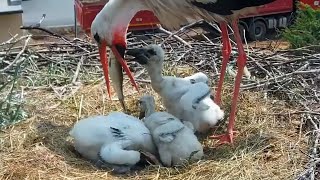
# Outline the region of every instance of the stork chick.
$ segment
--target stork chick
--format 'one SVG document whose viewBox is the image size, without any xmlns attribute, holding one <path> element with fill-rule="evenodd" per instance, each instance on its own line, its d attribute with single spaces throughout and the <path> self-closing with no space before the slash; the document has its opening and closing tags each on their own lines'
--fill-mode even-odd
<svg viewBox="0 0 320 180">
<path fill-rule="evenodd" d="M 84 119 L 77 122 L 69 133 L 74 139 L 74 144 L 75 148 L 83 157 L 92 161 L 98 166 L 105 166 L 113 168 L 115 173 L 123 173 L 128 171 L 136 165 L 140 160 L 140 151 L 145 151 L 155 155 L 157 151 L 152 139 L 150 132 L 143 122 L 136 118 L 120 112 L 113 112 L 106 116 L 92 116 Z"/>
<path fill-rule="evenodd" d="M 224 113 L 217 104 L 212 101 L 210 97 L 210 88 L 205 82 L 198 82 L 193 84 L 183 78 L 168 76 L 162 76 L 161 72 L 162 70 L 164 58 L 164 50 L 159 46 L 155 44 L 136 49 L 128 50 L 127 54 L 135 57 L 134 61 L 136 61 L 145 67 L 151 79 L 152 88 L 161 96 L 164 105 L 169 113 L 184 121 L 188 121 L 192 123 L 195 130 L 199 132 L 205 132 L 215 125 L 219 120 L 223 119 Z"/>
<path fill-rule="evenodd" d="M 203 73 L 202 72 L 198 72 L 190 76 L 184 77 L 184 79 L 188 81 L 192 84 L 196 83 L 201 82 L 208 84 L 208 80 L 209 80 L 207 76 Z"/>
<path fill-rule="evenodd" d="M 166 112 L 155 112 L 155 102 L 152 96 L 145 95 L 140 98 L 140 105 L 141 113 L 145 114 L 144 122 L 146 126 L 150 131 L 152 135 L 154 142 L 158 148 L 160 158 L 163 164 L 168 167 L 173 166 L 180 165 L 189 160 L 193 161 L 200 160 L 203 156 L 203 148 L 200 142 L 199 142 L 192 129 L 185 125 L 177 118 L 170 114 Z"/>
</svg>

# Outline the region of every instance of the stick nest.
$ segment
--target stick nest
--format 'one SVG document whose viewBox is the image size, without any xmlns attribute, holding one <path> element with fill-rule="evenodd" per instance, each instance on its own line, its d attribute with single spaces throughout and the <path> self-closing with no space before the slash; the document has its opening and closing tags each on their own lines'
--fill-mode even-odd
<svg viewBox="0 0 320 180">
<path fill-rule="evenodd" d="M 149 166 L 142 170 L 124 175 L 114 175 L 107 170 L 98 170 L 74 151 L 68 132 L 75 122 L 90 115 L 107 114 L 112 111 L 123 111 L 114 92 L 111 101 L 107 97 L 96 45 L 84 40 L 49 36 L 43 41 L 34 41 L 26 37 L 14 38 L 2 44 L 0 54 L 0 71 L 4 82 L 12 79 L 15 68 L 20 67 L 15 94 L 18 94 L 23 103 L 23 108 L 28 114 L 28 118 L 19 124 L 3 127 L 0 133 L 0 177 L 4 179 L 140 179 L 267 179 L 279 179 L 306 178 L 317 175 L 317 165 L 314 161 L 318 154 L 313 138 L 316 134 L 313 130 L 319 126 L 319 76 L 319 57 L 317 47 L 275 51 L 268 49 L 248 48 L 248 72 L 242 83 L 235 128 L 240 132 L 235 139 L 234 146 L 216 146 L 216 142 L 207 138 L 207 136 L 200 137 L 205 153 L 204 159 L 198 162 L 174 168 Z M 197 38 L 189 34 L 196 31 L 188 27 L 189 31 L 182 31 L 178 34 L 185 42 L 180 41 L 164 32 L 153 32 L 128 34 L 128 44 L 130 49 L 148 44 L 166 42 L 162 44 L 167 53 L 164 74 L 167 75 L 186 76 L 199 71 L 205 72 L 213 82 L 211 86 L 216 88 L 221 62 L 221 46 L 220 39 L 213 39 L 198 33 Z M 131 62 L 129 64 L 139 83 L 141 94 L 136 93 L 126 77 L 124 83 L 126 104 L 132 115 L 138 116 L 137 100 L 144 92 L 155 96 L 158 111 L 164 110 L 160 99 L 152 90 L 145 70 L 138 64 Z M 234 48 L 223 91 L 223 102 L 222 107 L 225 111 L 227 122 L 232 95 L 237 53 Z M 213 133 L 218 134 L 225 132 L 227 123 L 220 123 Z"/>
</svg>

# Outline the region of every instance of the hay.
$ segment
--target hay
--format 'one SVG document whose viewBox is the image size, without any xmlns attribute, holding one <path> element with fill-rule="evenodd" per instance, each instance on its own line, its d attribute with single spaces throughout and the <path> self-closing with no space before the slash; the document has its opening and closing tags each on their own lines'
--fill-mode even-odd
<svg viewBox="0 0 320 180">
<path fill-rule="evenodd" d="M 87 44 L 83 45 L 80 41 L 74 53 L 80 57 L 84 54 L 88 58 L 79 75 L 80 80 L 85 83 L 75 85 L 77 90 L 64 94 L 57 92 L 59 88 L 66 89 L 66 85 L 56 82 L 63 78 L 67 84 L 72 82 L 73 77 L 68 70 L 51 81 L 50 88 L 30 88 L 24 92 L 24 97 L 27 101 L 24 108 L 29 114 L 29 118 L 25 121 L 14 126 L 10 126 L 0 131 L 0 179 L 144 179 L 171 179 L 175 180 L 192 179 L 292 179 L 301 173 L 309 159 L 307 152 L 309 148 L 308 135 L 302 126 L 301 115 L 292 113 L 300 109 L 274 97 L 266 97 L 262 91 L 256 91 L 251 87 L 250 91 L 243 91 L 240 95 L 236 124 L 236 129 L 239 133 L 233 146 L 216 146 L 216 142 L 201 135 L 200 139 L 204 147 L 205 157 L 201 161 L 176 168 L 170 168 L 150 166 L 140 171 L 132 172 L 126 175 L 113 175 L 110 171 L 98 169 L 81 157 L 74 151 L 68 132 L 74 123 L 81 119 L 91 115 L 102 114 L 107 114 L 112 111 L 121 111 L 121 106 L 114 96 L 112 100 L 108 99 L 105 90 L 105 85 L 103 80 L 92 81 L 102 74 L 101 69 L 96 69 L 94 74 L 85 74 L 92 69 L 91 65 L 97 56 L 96 52 L 87 53 L 79 50 L 79 47 L 93 49 L 94 45 Z M 219 54 L 199 54 L 212 48 L 219 49 L 219 46 L 205 45 L 197 47 L 191 51 L 185 50 L 180 43 L 170 40 L 165 45 L 168 57 L 173 59 L 180 58 L 180 62 L 171 61 L 165 65 L 165 74 L 185 76 L 199 70 L 212 73 L 211 62 L 219 59 Z M 141 95 L 134 91 L 126 79 L 125 86 L 126 103 L 132 115 L 138 116 L 137 99 L 144 93 L 149 93 L 155 96 L 158 111 L 164 111 L 160 99 L 152 90 L 148 83 L 140 83 Z M 233 82 L 231 77 L 227 77 L 223 92 L 223 102 L 222 107 L 228 116 L 231 101 Z M 55 46 L 46 44 L 41 46 L 43 57 L 57 57 Z M 142 68 L 134 64 L 130 64 L 140 82 L 148 82 Z M 22 71 L 36 79 L 46 78 L 36 73 L 45 71 L 41 69 L 32 75 L 27 68 Z M 219 134 L 225 131 L 225 123 L 220 123 L 214 133 Z M 71 57 L 69 67 L 73 73 L 78 65 Z M 64 55 L 64 60 L 68 61 L 67 56 L 74 57 L 73 51 L 68 50 L 68 54 Z M 132 43 L 141 37 L 135 36 L 128 40 Z M 139 45 L 144 44 L 146 40 L 139 40 Z M 202 58 L 209 61 L 205 63 L 201 62 Z M 216 73 L 211 79 L 217 80 Z M 192 42 L 194 47 L 200 42 Z M 50 47 L 48 52 L 42 48 Z M 151 40 L 154 44 L 160 40 Z M 44 60 L 32 60 L 41 62 Z M 53 64 L 58 62 L 51 60 Z M 245 78 L 245 82 L 251 82 Z M 160 36 L 158 33 L 153 36 Z"/>
<path fill-rule="evenodd" d="M 237 117 L 236 129 L 240 131 L 235 143 L 234 147 L 224 146 L 213 148 L 214 142 L 206 138 L 202 139 L 205 151 L 205 159 L 197 163 L 187 165 L 183 168 L 167 168 L 151 167 L 127 176 L 114 176 L 108 172 L 96 169 L 88 162 L 77 155 L 72 148 L 68 138 L 68 132 L 73 123 L 80 119 L 90 115 L 103 114 L 116 110 L 122 111 L 117 101 L 106 100 L 102 93 L 106 87 L 102 84 L 85 86 L 72 97 L 64 101 L 57 101 L 54 94 L 40 91 L 30 92 L 27 97 L 34 101 L 27 106 L 27 111 L 32 112 L 34 116 L 25 122 L 5 130 L 1 134 L 1 155 L 2 159 L 1 174 L 3 179 L 63 179 L 67 178 L 88 179 L 121 179 L 125 178 L 136 179 L 260 179 L 289 179 L 301 171 L 307 157 L 300 151 L 307 151 L 306 137 L 299 133 L 299 125 L 291 122 L 299 121 L 298 117 L 286 117 L 282 119 L 269 115 L 274 109 L 284 107 L 281 103 L 275 105 L 269 100 L 262 100 L 261 94 L 248 92 L 242 94 Z M 127 97 L 126 103 L 133 114 L 137 115 L 136 101 L 139 97 L 138 93 Z M 156 96 L 157 108 L 160 104 L 160 98 Z M 224 102 L 231 96 L 225 95 Z M 151 92 L 145 88 L 143 92 Z M 80 107 L 82 112 L 79 118 Z M 82 107 L 80 104 L 82 97 Z"/>
</svg>

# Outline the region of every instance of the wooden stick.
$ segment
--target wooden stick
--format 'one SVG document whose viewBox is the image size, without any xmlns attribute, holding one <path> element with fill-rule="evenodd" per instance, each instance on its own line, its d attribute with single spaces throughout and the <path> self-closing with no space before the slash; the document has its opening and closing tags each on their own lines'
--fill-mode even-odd
<svg viewBox="0 0 320 180">
<path fill-rule="evenodd" d="M 38 30 L 43 31 L 51 35 L 59 38 L 64 39 L 68 41 L 70 41 L 70 39 L 61 35 L 55 33 L 47 29 L 39 27 L 33 26 L 21 26 L 20 29 L 27 30 Z"/>
<path fill-rule="evenodd" d="M 82 65 L 84 60 L 84 56 L 83 55 L 77 65 L 77 68 L 72 81 L 72 84 L 75 84 L 77 79 Z"/>
<path fill-rule="evenodd" d="M 172 33 L 171 32 L 166 30 L 161 27 L 160 26 L 159 30 L 169 35 L 170 36 L 172 36 L 177 39 L 177 40 L 190 48 L 192 48 L 192 46 L 185 41 L 183 39 L 176 35 L 172 35 L 174 34 Z M 161 43 L 163 44 L 166 40 Z"/>
<path fill-rule="evenodd" d="M 29 35 L 25 42 L 25 43 L 21 51 L 17 54 L 16 58 L 12 61 L 13 62 L 9 64 L 9 65 L 2 69 L 0 69 L 0 73 L 2 73 L 9 69 L 15 64 L 20 62 L 24 60 L 25 59 L 20 59 L 20 57 L 24 52 L 32 36 L 30 35 Z M 19 60 L 21 61 L 18 61 Z"/>
</svg>

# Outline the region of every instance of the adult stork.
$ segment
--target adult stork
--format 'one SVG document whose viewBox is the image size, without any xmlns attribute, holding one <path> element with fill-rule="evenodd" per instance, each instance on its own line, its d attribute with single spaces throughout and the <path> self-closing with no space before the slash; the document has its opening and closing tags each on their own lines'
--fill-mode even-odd
<svg viewBox="0 0 320 180">
<path fill-rule="evenodd" d="M 231 23 L 234 33 L 237 45 L 238 53 L 237 66 L 238 64 L 238 72 L 236 76 L 231 108 L 228 126 L 226 134 L 215 136 L 211 136 L 211 138 L 218 139 L 220 143 L 233 143 L 234 129 L 234 122 L 235 118 L 237 101 L 244 67 L 247 59 L 243 46 L 239 32 L 238 23 L 238 19 L 240 16 L 256 12 L 258 7 L 276 1 L 274 0 L 110 0 L 97 15 L 92 24 L 91 31 L 92 35 L 99 45 L 100 59 L 102 64 L 107 85 L 109 90 L 108 70 L 106 52 L 106 46 L 110 47 L 116 58 L 121 64 L 128 75 L 132 83 L 137 87 L 131 74 L 123 59 L 127 45 L 126 42 L 126 35 L 129 23 L 136 13 L 142 10 L 149 10 L 153 12 L 164 26 L 171 30 L 177 30 L 183 25 L 187 24 L 191 19 L 196 20 L 203 19 L 207 21 L 215 21 L 220 24 L 222 39 L 222 54 L 223 58 L 220 76 L 216 93 L 215 101 L 219 106 L 221 103 L 221 91 L 224 79 L 227 64 L 229 60 L 231 52 L 231 46 L 228 35 L 227 23 Z"/>
</svg>

